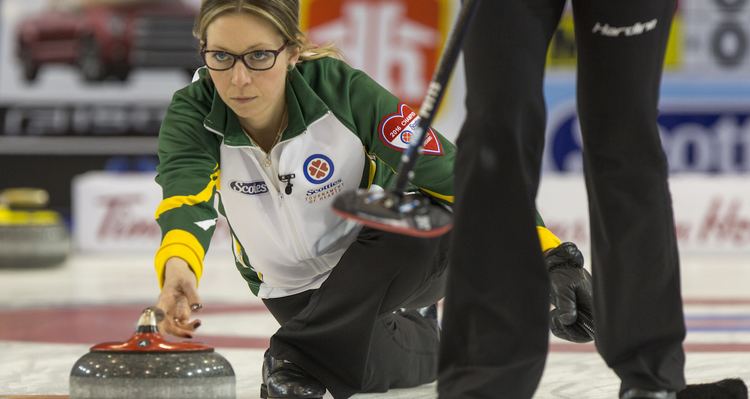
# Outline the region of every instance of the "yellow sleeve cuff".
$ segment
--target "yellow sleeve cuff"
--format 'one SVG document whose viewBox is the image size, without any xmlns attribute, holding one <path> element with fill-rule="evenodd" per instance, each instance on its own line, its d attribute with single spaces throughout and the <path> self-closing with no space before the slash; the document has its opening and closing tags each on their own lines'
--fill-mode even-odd
<svg viewBox="0 0 750 399">
<path fill-rule="evenodd" d="M 199 282 L 203 271 L 203 260 L 205 255 L 205 251 L 202 246 L 194 235 L 184 230 L 170 230 L 162 241 L 161 245 L 156 254 L 154 264 L 157 276 L 159 287 L 163 287 L 164 281 L 166 262 L 172 257 L 178 257 L 184 260 L 189 266 Z"/>
<path fill-rule="evenodd" d="M 561 244 L 561 240 L 548 229 L 541 226 L 537 226 L 537 230 L 542 251 L 543 252 L 556 247 Z"/>
</svg>

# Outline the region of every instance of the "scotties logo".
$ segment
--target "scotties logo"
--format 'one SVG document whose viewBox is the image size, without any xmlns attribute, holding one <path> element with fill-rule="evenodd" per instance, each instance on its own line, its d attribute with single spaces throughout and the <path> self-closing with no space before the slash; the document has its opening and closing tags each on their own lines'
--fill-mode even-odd
<svg viewBox="0 0 750 399">
<path fill-rule="evenodd" d="M 343 183 L 342 179 L 338 179 L 315 189 L 311 189 L 306 192 L 306 198 L 305 198 L 308 203 L 312 203 L 330 198 L 341 192 L 343 188 Z"/>
<path fill-rule="evenodd" d="M 230 188 L 235 191 L 243 194 L 250 195 L 254 195 L 263 194 L 268 192 L 268 187 L 264 181 L 250 182 L 246 182 L 232 181 L 230 184 Z"/>
</svg>

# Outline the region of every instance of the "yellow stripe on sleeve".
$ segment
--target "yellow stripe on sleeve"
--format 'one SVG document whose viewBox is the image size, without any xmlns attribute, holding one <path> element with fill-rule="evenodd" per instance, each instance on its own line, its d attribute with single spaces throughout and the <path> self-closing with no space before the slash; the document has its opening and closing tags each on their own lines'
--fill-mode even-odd
<svg viewBox="0 0 750 399">
<path fill-rule="evenodd" d="M 155 214 L 155 219 L 157 219 L 164 213 L 170 210 L 186 205 L 190 206 L 209 201 L 213 193 L 215 187 L 219 188 L 219 180 L 220 170 L 216 170 L 210 177 L 210 181 L 204 189 L 196 195 L 178 196 L 172 196 L 161 201 Z"/>
<path fill-rule="evenodd" d="M 373 159 L 366 155 L 369 161 L 370 165 L 368 177 L 368 182 L 367 187 L 370 188 L 374 180 L 376 174 L 377 166 L 376 162 Z"/>
<path fill-rule="evenodd" d="M 161 245 L 156 254 L 154 263 L 159 285 L 163 288 L 166 262 L 172 257 L 178 257 L 186 261 L 199 282 L 203 271 L 203 260 L 205 255 L 205 251 L 202 246 L 194 235 L 184 230 L 176 229 L 168 232 L 162 241 Z"/>
<path fill-rule="evenodd" d="M 557 236 L 548 229 L 542 226 L 537 226 L 537 230 L 542 251 L 543 252 L 556 247 L 560 245 L 561 241 Z"/>
<path fill-rule="evenodd" d="M 451 195 L 451 196 L 440 194 L 436 192 L 423 188 L 420 187 L 419 189 L 433 197 L 437 198 L 452 204 L 454 201 L 454 196 Z"/>
</svg>

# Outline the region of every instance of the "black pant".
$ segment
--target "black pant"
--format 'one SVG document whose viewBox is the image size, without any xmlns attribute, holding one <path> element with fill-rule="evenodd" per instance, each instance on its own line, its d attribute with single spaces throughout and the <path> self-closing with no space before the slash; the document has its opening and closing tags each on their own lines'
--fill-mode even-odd
<svg viewBox="0 0 750 399">
<path fill-rule="evenodd" d="M 534 393 L 544 368 L 548 344 L 548 281 L 534 228 L 534 201 L 538 187 L 546 117 L 542 91 L 546 50 L 564 9 L 564 0 L 483 0 L 470 28 L 464 47 L 467 87 L 467 117 L 457 142 L 455 225 L 444 314 L 438 389 L 441 398 L 530 398 Z M 685 332 L 680 293 L 679 266 L 665 157 L 661 148 L 656 123 L 658 95 L 664 54 L 675 0 L 573 0 L 578 61 L 577 99 L 584 145 L 584 165 L 591 225 L 597 347 L 603 358 L 622 380 L 621 389 L 632 387 L 677 390 L 684 386 L 684 353 L 682 347 Z M 643 29 L 606 29 L 631 26 L 641 22 Z"/>
<path fill-rule="evenodd" d="M 444 296 L 448 236 L 436 239 L 411 238 L 364 228 L 320 288 L 288 297 L 264 300 L 265 304 L 282 326 L 271 339 L 270 353 L 277 358 L 289 360 L 301 367 L 324 384 L 335 398 L 345 398 L 359 392 L 383 392 L 391 388 L 411 387 L 434 381 L 437 377 L 438 330 L 436 321 L 421 316 L 414 310 L 393 312 L 401 308 L 413 309 L 433 304 Z"/>
</svg>

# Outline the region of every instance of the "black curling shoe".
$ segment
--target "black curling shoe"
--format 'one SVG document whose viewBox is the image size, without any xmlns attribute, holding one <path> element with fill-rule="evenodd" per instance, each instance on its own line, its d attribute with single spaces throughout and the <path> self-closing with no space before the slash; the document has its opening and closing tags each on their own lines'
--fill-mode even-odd
<svg viewBox="0 0 750 399">
<path fill-rule="evenodd" d="M 720 381 L 700 384 L 690 384 L 683 390 L 677 393 L 677 399 L 748 399 L 748 390 L 743 380 L 739 378 L 729 378 Z"/>
<path fill-rule="evenodd" d="M 309 375 L 298 366 L 288 361 L 274 358 L 266 351 L 264 358 L 262 369 L 263 384 L 261 385 L 260 396 L 264 399 L 321 399 L 324 395 L 326 391 L 325 387 L 318 381 Z"/>
<path fill-rule="evenodd" d="M 421 316 L 435 321 L 436 322 L 438 321 L 438 317 L 437 304 L 433 304 L 426 307 L 421 308 L 417 309 L 417 311 Z"/>
<path fill-rule="evenodd" d="M 664 391 L 650 391 L 635 389 L 631 389 L 625 392 L 620 399 L 748 399 L 748 389 L 744 382 L 738 378 L 729 378 L 716 382 L 697 384 L 690 384 L 676 394 L 672 392 Z"/>
</svg>

